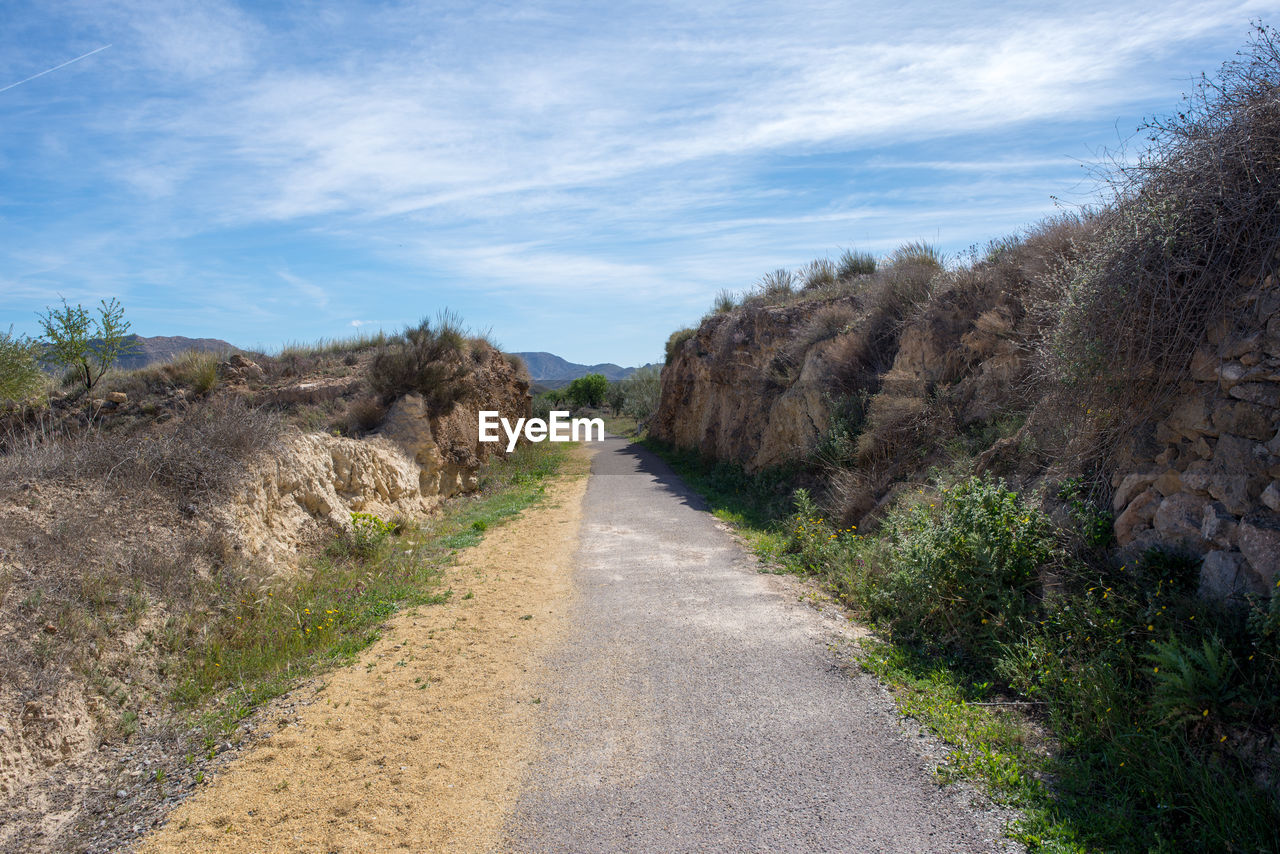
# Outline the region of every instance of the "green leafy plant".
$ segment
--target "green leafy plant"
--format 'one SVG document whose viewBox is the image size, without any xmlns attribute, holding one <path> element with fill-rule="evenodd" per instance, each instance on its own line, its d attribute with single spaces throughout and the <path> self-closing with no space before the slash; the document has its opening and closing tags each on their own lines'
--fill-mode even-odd
<svg viewBox="0 0 1280 854">
<path fill-rule="evenodd" d="M 655 366 L 648 366 L 639 369 L 611 386 L 611 396 L 616 389 L 616 399 L 615 412 L 623 414 L 642 422 L 657 410 L 661 391 L 661 371 Z"/>
<path fill-rule="evenodd" d="M 87 390 L 91 389 L 120 357 L 136 350 L 138 346 L 137 339 L 129 335 L 130 324 L 124 318 L 122 305 L 115 299 L 101 301 L 95 318 L 81 305 L 71 306 L 63 299 L 61 309 L 48 308 L 45 314 L 39 315 L 44 332 L 45 356 L 55 364 L 74 371 Z"/>
<path fill-rule="evenodd" d="M 1147 660 L 1152 664 L 1153 680 L 1152 712 L 1164 723 L 1194 724 L 1204 722 L 1211 716 L 1220 717 L 1225 707 L 1238 696 L 1239 691 L 1233 679 L 1237 669 L 1230 652 L 1217 637 L 1212 635 L 1202 638 L 1198 647 L 1177 637 L 1154 642 Z"/>
<path fill-rule="evenodd" d="M 13 335 L 12 326 L 8 332 L 0 333 L 0 400 L 10 400 L 21 401 L 39 389 L 43 379 L 37 360 L 38 345 L 26 337 Z"/>
<path fill-rule="evenodd" d="M 1068 513 L 1080 528 L 1081 536 L 1090 548 L 1101 549 L 1109 546 L 1114 536 L 1114 515 L 1087 498 L 1083 481 L 1079 478 L 1068 478 L 1061 483 L 1058 492 L 1058 497 L 1067 503 Z"/>
<path fill-rule="evenodd" d="M 886 523 L 887 553 L 877 604 L 878 616 L 888 621 L 896 636 L 960 655 L 975 662 L 988 663 L 997 658 L 1004 646 L 1016 639 L 1036 612 L 1037 571 L 1050 560 L 1052 552 L 1051 526 L 1045 514 L 997 480 L 986 477 L 971 477 L 928 496 L 921 490 L 921 498 L 892 514 Z"/>
<path fill-rule="evenodd" d="M 376 553 L 389 536 L 395 532 L 397 527 L 394 523 L 385 521 L 373 514 L 360 512 L 352 512 L 351 517 L 352 526 L 350 534 L 351 550 L 357 555 L 363 557 L 371 556 Z"/>
<path fill-rule="evenodd" d="M 566 390 L 568 398 L 575 406 L 586 406 L 597 407 L 604 403 L 609 387 L 609 382 L 604 375 L 596 373 L 574 379 L 568 386 Z"/>
</svg>

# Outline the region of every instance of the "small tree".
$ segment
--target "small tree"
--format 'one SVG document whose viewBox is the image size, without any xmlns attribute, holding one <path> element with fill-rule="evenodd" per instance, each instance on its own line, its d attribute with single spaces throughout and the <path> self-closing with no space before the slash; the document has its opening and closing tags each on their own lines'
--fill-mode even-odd
<svg viewBox="0 0 1280 854">
<path fill-rule="evenodd" d="M 661 370 L 655 366 L 647 366 L 638 369 L 617 384 L 622 396 L 621 412 L 640 421 L 644 421 L 657 409 L 661 391 Z"/>
<path fill-rule="evenodd" d="M 608 380 L 604 375 L 596 373 L 577 378 L 570 383 L 567 389 L 567 395 L 570 401 L 576 406 L 587 406 L 598 407 L 603 403 L 608 390 Z"/>
<path fill-rule="evenodd" d="M 0 400 L 10 400 L 21 401 L 39 388 L 42 376 L 37 360 L 35 343 L 24 336 L 13 335 L 12 326 L 8 332 L 0 333 Z"/>
<path fill-rule="evenodd" d="M 45 331 L 46 356 L 57 365 L 75 370 L 87 389 L 91 389 L 120 357 L 136 350 L 139 344 L 129 334 L 130 324 L 123 317 L 123 307 L 115 298 L 100 301 L 97 318 L 93 318 L 81 304 L 71 308 L 63 298 L 62 309 L 48 308 L 46 313 L 38 316 Z"/>
</svg>

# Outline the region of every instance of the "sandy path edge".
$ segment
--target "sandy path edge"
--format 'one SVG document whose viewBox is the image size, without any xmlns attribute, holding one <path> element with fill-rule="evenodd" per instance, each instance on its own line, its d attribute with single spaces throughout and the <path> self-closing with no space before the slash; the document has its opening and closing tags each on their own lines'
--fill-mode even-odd
<svg viewBox="0 0 1280 854">
<path fill-rule="evenodd" d="M 328 675 L 316 701 L 302 712 L 298 724 L 272 734 L 171 814 L 169 821 L 138 848 L 141 852 L 395 851 L 491 851 L 533 752 L 540 698 L 532 695 L 543 653 L 564 635 L 567 609 L 573 596 L 572 575 L 587 477 L 569 474 L 549 482 L 547 500 L 491 532 L 446 571 L 442 586 L 456 592 L 447 604 L 415 609 L 390 619 L 380 639 L 351 666 Z"/>
</svg>

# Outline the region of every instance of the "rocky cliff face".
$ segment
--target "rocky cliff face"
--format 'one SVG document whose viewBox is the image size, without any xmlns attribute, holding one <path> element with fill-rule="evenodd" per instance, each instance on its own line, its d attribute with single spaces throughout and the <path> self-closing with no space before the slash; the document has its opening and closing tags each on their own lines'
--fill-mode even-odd
<svg viewBox="0 0 1280 854">
<path fill-rule="evenodd" d="M 17 815 L 41 824 L 50 839 L 69 828 L 98 788 L 121 771 L 113 755 L 98 750 L 120 710 L 103 696 L 131 695 L 133 703 L 146 704 L 143 719 L 155 715 L 152 701 L 172 690 L 151 637 L 185 621 L 190 603 L 177 592 L 231 574 L 253 588 L 271 588 L 296 575 L 304 552 L 352 525 L 351 512 L 370 512 L 384 519 L 422 517 L 450 497 L 477 489 L 479 467 L 499 446 L 477 441 L 477 410 L 494 408 L 510 420 L 529 415 L 528 381 L 498 351 L 479 347 L 469 350 L 469 395 L 446 414 L 430 414 L 417 394 L 396 400 L 377 434 L 360 439 L 287 427 L 280 441 L 230 465 L 245 469 L 228 489 L 193 497 L 152 490 L 142 478 L 121 486 L 96 473 L 85 477 L 75 460 L 88 453 L 84 442 L 29 451 L 29 459 L 7 461 L 19 477 L 0 478 L 0 731 L 0 849 L 10 850 Z M 277 389 L 245 388 L 264 379 L 263 368 L 240 355 L 224 364 L 222 395 L 279 409 L 288 404 L 316 405 L 336 400 L 361 383 L 356 365 L 346 377 L 305 376 Z M 114 439 L 142 456 L 146 445 L 177 442 L 164 428 L 219 407 L 219 401 L 181 394 L 135 446 L 132 433 Z M 123 417 L 124 406 L 93 406 L 103 423 L 101 443 L 112 441 L 108 419 Z M 132 596 L 139 608 L 116 620 L 110 608 Z M 195 458 L 210 449 L 200 445 L 171 460 Z M 84 664 L 101 673 L 101 684 L 89 685 Z M 167 730 L 145 745 L 169 744 Z M 97 623 L 85 616 L 104 613 Z"/>
<path fill-rule="evenodd" d="M 661 402 L 650 429 L 657 438 L 756 470 L 808 459 L 830 429 L 833 406 L 852 396 L 860 397 L 861 422 L 889 427 L 890 422 L 924 414 L 931 397 L 943 389 L 962 426 L 984 421 L 1008 405 L 1015 381 L 1025 372 L 1025 358 L 1016 345 L 1024 315 L 1017 301 L 996 289 L 955 289 L 934 299 L 924 311 L 904 322 L 885 317 L 865 294 L 812 299 L 781 306 L 752 304 L 706 319 L 663 370 Z M 864 441 L 864 456 L 875 456 L 876 449 Z"/>
<path fill-rule="evenodd" d="M 812 348 L 803 354 L 800 368 L 789 382 L 779 377 L 769 368 L 790 344 L 811 310 L 808 306 L 759 306 L 718 315 L 707 319 L 662 371 L 661 401 L 650 428 L 654 436 L 682 447 L 695 448 L 707 456 L 739 462 L 751 470 L 781 465 L 806 455 L 824 433 L 828 425 L 830 388 L 827 366 L 836 342 Z"/>
<path fill-rule="evenodd" d="M 706 319 L 663 369 L 661 403 L 650 428 L 654 437 L 754 470 L 812 459 L 830 429 L 839 400 L 859 399 L 855 444 L 832 477 L 846 519 L 857 522 L 886 505 L 906 481 L 923 478 L 929 466 L 945 460 L 948 441 L 969 444 L 977 470 L 1021 471 L 1023 486 L 1045 484 L 1052 495 L 1053 447 L 1039 440 L 1050 431 L 1069 432 L 1028 380 L 1034 326 L 1016 290 L 960 280 L 935 292 L 902 322 L 879 328 L 866 296 L 815 297 L 775 306 L 751 304 Z M 1217 322 L 1195 354 L 1190 375 L 1113 461 L 1111 481 L 1117 543 L 1130 555 L 1152 546 L 1189 550 L 1203 557 L 1202 593 L 1224 599 L 1244 593 L 1270 595 L 1280 571 L 1280 290 L 1270 277 Z M 836 309 L 847 314 L 844 325 L 816 335 L 823 312 L 834 318 Z M 993 428 L 1003 418 L 1014 425 L 1002 432 Z"/>
</svg>

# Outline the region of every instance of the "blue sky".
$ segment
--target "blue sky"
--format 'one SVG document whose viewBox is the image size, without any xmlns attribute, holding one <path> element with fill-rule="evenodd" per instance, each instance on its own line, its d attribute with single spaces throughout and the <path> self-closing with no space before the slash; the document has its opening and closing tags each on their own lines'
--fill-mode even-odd
<svg viewBox="0 0 1280 854">
<path fill-rule="evenodd" d="M 378 327 L 396 329 L 448 306 L 510 350 L 549 350 L 579 363 L 657 361 L 668 333 L 701 317 L 720 288 L 745 289 L 767 271 L 853 247 L 879 253 L 921 238 L 951 253 L 1015 231 L 1064 205 L 1088 202 L 1097 194 L 1093 165 L 1133 135 L 1142 117 L 1171 111 L 1199 72 L 1213 72 L 1246 42 L 1252 20 L 1275 21 L 1278 2 L 740 3 L 361 3 L 312 0 L 278 3 L 0 0 L 0 327 L 36 334 L 36 312 L 62 297 L 86 304 L 118 296 L 138 333 L 223 338 L 241 346 L 267 348 Z"/>
</svg>

